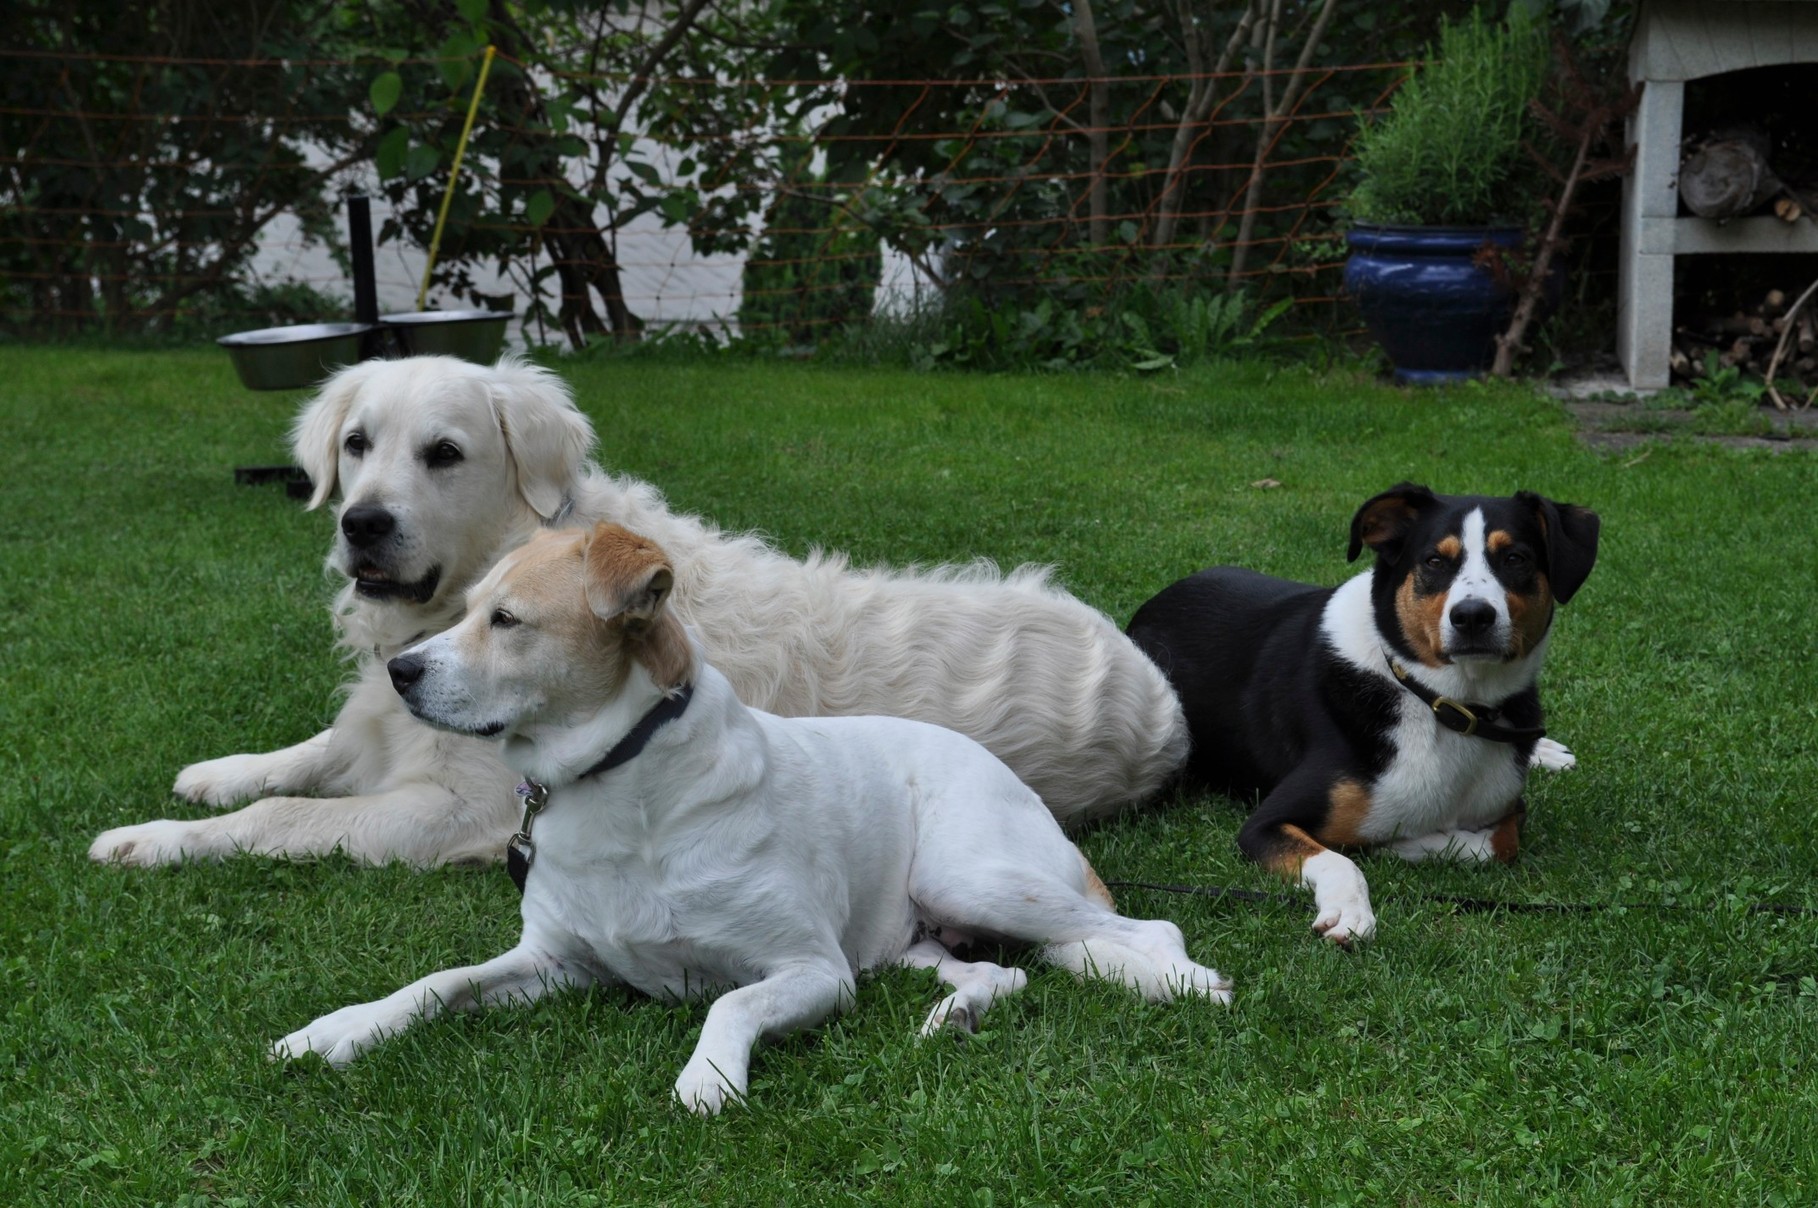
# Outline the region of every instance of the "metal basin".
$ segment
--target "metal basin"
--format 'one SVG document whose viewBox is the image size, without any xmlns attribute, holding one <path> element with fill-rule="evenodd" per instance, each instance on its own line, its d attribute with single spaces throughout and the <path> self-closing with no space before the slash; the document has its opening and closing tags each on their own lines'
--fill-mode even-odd
<svg viewBox="0 0 1818 1208">
<path fill-rule="evenodd" d="M 383 315 L 380 320 L 397 338 L 406 355 L 450 355 L 484 364 L 495 362 L 503 347 L 507 322 L 512 318 L 512 311 L 463 310 L 406 312 Z"/>
<path fill-rule="evenodd" d="M 220 337 L 216 342 L 227 349 L 243 385 L 252 390 L 300 389 L 315 385 L 341 366 L 357 363 L 362 357 L 363 341 L 376 325 L 346 322 L 293 325 L 242 332 Z"/>
</svg>

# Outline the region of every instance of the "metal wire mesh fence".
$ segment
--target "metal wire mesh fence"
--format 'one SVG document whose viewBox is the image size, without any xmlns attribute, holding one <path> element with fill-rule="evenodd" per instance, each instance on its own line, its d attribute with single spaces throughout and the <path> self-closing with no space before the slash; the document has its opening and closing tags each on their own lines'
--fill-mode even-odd
<svg viewBox="0 0 1818 1208">
<path fill-rule="evenodd" d="M 1392 63 L 1168 74 L 1002 79 L 737 79 L 563 74 L 505 59 L 500 83 L 488 93 L 443 240 L 431 297 L 446 304 L 512 300 L 530 339 L 629 336 L 655 325 L 809 342 L 823 330 L 966 298 L 1012 311 L 1034 298 L 1090 311 L 1137 289 L 1291 302 L 1311 320 L 1330 312 L 1342 257 L 1332 215 L 1345 190 L 1346 148 L 1360 118 L 1377 110 L 1409 65 Z M 334 220 L 337 195 L 356 187 L 379 199 L 381 292 L 393 308 L 409 303 L 424 265 L 427 224 L 443 198 L 454 108 L 432 88 L 410 88 L 411 71 L 466 80 L 445 58 L 403 60 L 62 55 L 0 48 L 0 210 L 0 322 L 17 333 L 189 326 L 223 331 L 284 319 L 316 319 L 346 296 L 346 253 Z M 610 105 L 617 126 L 603 131 L 587 112 L 554 112 L 551 97 L 581 89 Z M 402 95 L 381 106 L 376 73 L 400 73 Z"/>
</svg>

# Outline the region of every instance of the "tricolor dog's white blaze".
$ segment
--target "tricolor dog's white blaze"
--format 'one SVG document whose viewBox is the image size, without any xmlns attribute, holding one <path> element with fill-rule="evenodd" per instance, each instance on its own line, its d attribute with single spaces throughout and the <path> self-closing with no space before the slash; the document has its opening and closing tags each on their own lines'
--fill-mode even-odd
<svg viewBox="0 0 1818 1208">
<path fill-rule="evenodd" d="M 1460 536 L 1462 548 L 1461 563 L 1447 591 L 1441 623 L 1442 651 L 1446 656 L 1467 660 L 1495 659 L 1501 656 L 1494 654 L 1453 653 L 1461 641 L 1452 617 L 1453 609 L 1460 604 L 1476 602 L 1487 603 L 1495 609 L 1496 621 L 1488 640 L 1500 650 L 1509 648 L 1512 626 L 1506 591 L 1491 566 L 1488 558 L 1486 523 L 1482 509 L 1478 508 L 1470 511 L 1463 519 Z"/>
<path fill-rule="evenodd" d="M 665 604 L 669 569 L 644 557 L 662 552 L 615 526 L 599 525 L 590 534 L 542 533 L 473 593 L 467 618 L 393 663 L 403 698 L 422 719 L 471 731 L 500 727 L 508 759 L 551 790 L 535 825 L 519 945 L 493 961 L 426 977 L 384 998 L 331 1013 L 273 1044 L 275 1058 L 316 1052 L 338 1066 L 421 1018 L 507 999 L 533 1000 L 552 989 L 622 981 L 660 998 L 696 997 L 721 988 L 674 1090 L 682 1105 L 707 1115 L 746 1095 L 753 1044 L 812 1025 L 851 1004 L 859 970 L 896 964 L 933 969 L 953 989 L 926 1018 L 924 1034 L 949 1026 L 974 1029 L 979 1013 L 1027 980 L 1019 970 L 957 960 L 931 936 L 963 933 L 1037 945 L 1040 956 L 1081 976 L 1110 977 L 1157 1001 L 1188 994 L 1229 1002 L 1230 982 L 1190 958 L 1173 923 L 1120 917 L 1041 799 L 983 747 L 949 729 L 888 717 L 785 719 L 746 708 L 696 645 L 671 684 L 650 670 L 677 665 L 662 642 L 690 640 Z M 579 779 L 688 675 L 694 691 L 684 712 L 657 730 L 634 758 Z M 620 541 L 621 557 L 594 556 L 607 541 Z"/>
</svg>

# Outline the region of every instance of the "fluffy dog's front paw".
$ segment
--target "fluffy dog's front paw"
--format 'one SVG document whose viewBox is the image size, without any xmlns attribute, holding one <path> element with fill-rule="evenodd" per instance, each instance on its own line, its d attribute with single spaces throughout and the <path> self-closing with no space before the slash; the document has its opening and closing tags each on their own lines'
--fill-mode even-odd
<svg viewBox="0 0 1818 1208">
<path fill-rule="evenodd" d="M 1530 767 L 1544 769 L 1550 771 L 1562 771 L 1574 769 L 1577 765 L 1576 757 L 1566 746 L 1549 738 L 1544 737 L 1538 740 L 1530 758 Z"/>
<path fill-rule="evenodd" d="M 239 754 L 196 763 L 182 769 L 173 786 L 173 794 L 187 801 L 215 808 L 222 808 L 262 796 L 267 788 L 264 766 L 268 758 L 261 755 Z"/>
<path fill-rule="evenodd" d="M 1367 941 L 1374 936 L 1376 924 L 1375 917 L 1367 899 L 1348 897 L 1323 907 L 1313 923 L 1313 931 L 1341 947 L 1349 947 L 1353 942 Z"/>
<path fill-rule="evenodd" d="M 89 849 L 89 857 L 92 861 L 146 867 L 176 863 L 186 858 L 193 859 L 208 855 L 195 841 L 190 824 L 179 820 L 159 820 L 146 823 L 110 829 L 97 837 Z"/>
<path fill-rule="evenodd" d="M 273 1061 L 294 1060 L 314 1052 L 334 1068 L 343 1068 L 362 1054 L 382 1041 L 388 1033 L 381 1020 L 366 1003 L 343 1008 L 319 1018 L 307 1026 L 272 1043 L 268 1055 Z"/>
<path fill-rule="evenodd" d="M 735 1087 L 706 1059 L 698 1055 L 688 1062 L 675 1083 L 674 1094 L 681 1105 L 698 1115 L 709 1117 L 718 1115 L 728 1101 L 735 1101 L 744 1099 L 744 1086 Z"/>
</svg>

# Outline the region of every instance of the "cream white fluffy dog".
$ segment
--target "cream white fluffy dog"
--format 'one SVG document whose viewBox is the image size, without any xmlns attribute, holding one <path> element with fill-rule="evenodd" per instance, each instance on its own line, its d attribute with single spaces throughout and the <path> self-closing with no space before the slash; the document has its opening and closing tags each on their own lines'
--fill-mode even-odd
<svg viewBox="0 0 1818 1208">
<path fill-rule="evenodd" d="M 1021 970 L 957 960 L 941 941 L 966 936 L 1039 944 L 1042 957 L 1080 974 L 1117 978 L 1154 1001 L 1189 992 L 1229 1002 L 1229 982 L 1189 958 L 1173 923 L 1124 919 L 1037 796 L 979 744 L 940 727 L 892 718 L 784 719 L 744 707 L 663 603 L 675 578 L 662 549 L 616 525 L 544 534 L 510 555 L 471 591 L 466 619 L 390 661 L 391 680 L 418 719 L 465 736 L 500 736 L 506 762 L 524 775 L 540 811 L 526 815 L 528 862 L 519 945 L 488 963 L 432 974 L 379 1001 L 343 1008 L 274 1043 L 274 1057 L 314 1051 L 338 1066 L 417 1019 L 503 1000 L 532 1000 L 551 990 L 622 981 L 651 995 L 675 1000 L 720 991 L 674 1091 L 683 1104 L 706 1115 L 745 1095 L 755 1041 L 810 1026 L 852 1001 L 858 971 L 894 963 L 934 968 L 953 991 L 928 1017 L 923 1034 L 947 1025 L 971 1029 L 993 999 L 1023 986 Z"/>
<path fill-rule="evenodd" d="M 338 373 L 303 410 L 293 430 L 294 455 L 316 484 L 312 508 L 341 495 L 329 568 L 347 580 L 335 606 L 341 641 L 360 669 L 333 727 L 291 748 L 210 760 L 182 770 L 174 791 L 186 801 L 219 807 L 254 801 L 237 812 L 203 819 L 163 820 L 107 830 L 90 847 L 93 859 L 150 864 L 247 852 L 307 857 L 340 849 L 358 860 L 418 863 L 496 860 L 517 819 L 512 777 L 489 744 L 423 727 L 402 708 L 385 675 L 385 660 L 457 619 L 465 593 L 497 559 L 551 520 L 614 521 L 657 540 L 681 566 L 672 604 L 681 619 L 700 628 L 708 657 L 748 705 L 788 716 L 893 715 L 933 722 L 974 737 L 1010 766 L 1065 824 L 1103 815 L 1152 796 L 1185 762 L 1188 738 L 1180 706 L 1164 676 L 1105 616 L 1049 584 L 1039 568 L 1000 576 L 986 564 L 926 571 L 854 570 L 837 554 L 791 559 L 752 536 L 727 534 L 696 518 L 672 513 L 649 484 L 603 473 L 588 461 L 595 434 L 555 374 L 508 358 L 489 368 L 442 356 L 362 363 Z"/>
</svg>

